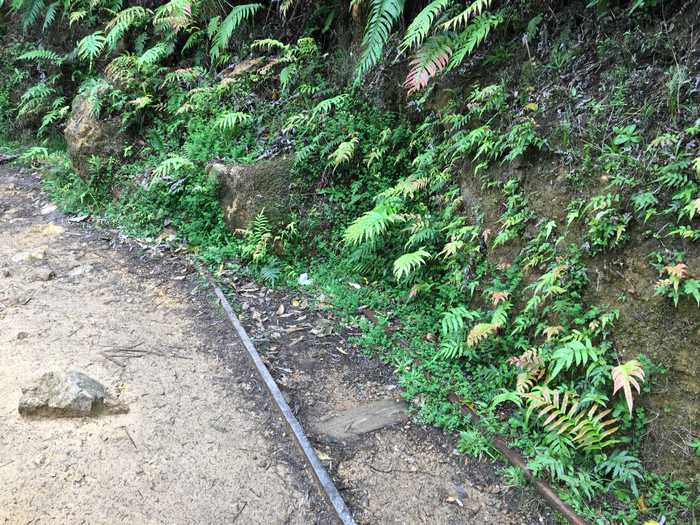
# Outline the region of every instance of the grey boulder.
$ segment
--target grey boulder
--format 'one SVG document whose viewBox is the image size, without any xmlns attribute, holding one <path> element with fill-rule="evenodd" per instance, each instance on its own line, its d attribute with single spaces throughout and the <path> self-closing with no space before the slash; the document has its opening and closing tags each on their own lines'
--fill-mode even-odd
<svg viewBox="0 0 700 525">
<path fill-rule="evenodd" d="M 40 377 L 31 385 L 23 389 L 18 409 L 19 413 L 25 416 L 52 417 L 82 417 L 103 414 L 119 414 L 128 412 L 128 407 L 109 395 L 106 389 L 102 384 L 83 373 L 73 370 L 66 372 L 47 372 Z"/>
</svg>

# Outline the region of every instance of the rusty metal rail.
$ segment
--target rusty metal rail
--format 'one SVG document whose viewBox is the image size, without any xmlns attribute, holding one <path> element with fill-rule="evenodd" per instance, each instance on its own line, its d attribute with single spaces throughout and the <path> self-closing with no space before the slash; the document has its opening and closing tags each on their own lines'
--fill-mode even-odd
<svg viewBox="0 0 700 525">
<path fill-rule="evenodd" d="M 210 283 L 225 312 L 247 351 L 249 357 L 272 397 L 276 405 L 312 470 L 317 483 L 334 510 L 343 525 L 355 525 L 355 522 L 348 508 L 339 492 L 319 458 L 305 433 L 299 421 L 293 413 L 287 402 L 239 320 L 223 292 L 208 271 L 200 267 L 200 272 Z"/>
</svg>

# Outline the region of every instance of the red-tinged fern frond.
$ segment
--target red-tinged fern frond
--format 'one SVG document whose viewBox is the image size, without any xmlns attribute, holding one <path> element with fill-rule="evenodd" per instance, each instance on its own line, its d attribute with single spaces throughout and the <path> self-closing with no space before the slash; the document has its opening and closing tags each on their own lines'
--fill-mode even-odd
<svg viewBox="0 0 700 525">
<path fill-rule="evenodd" d="M 467 337 L 467 345 L 470 347 L 474 347 L 481 343 L 485 339 L 487 338 L 498 330 L 498 326 L 491 323 L 479 323 L 472 328 L 469 333 Z"/>
<path fill-rule="evenodd" d="M 411 68 L 405 82 L 405 86 L 409 95 L 426 87 L 432 78 L 447 68 L 453 51 L 450 45 L 451 39 L 444 35 L 437 35 L 428 39 L 425 43 L 418 51 L 415 57 L 411 62 Z"/>
<path fill-rule="evenodd" d="M 668 265 L 662 269 L 669 274 L 672 278 L 674 277 L 680 280 L 685 279 L 688 275 L 688 268 L 686 264 L 682 263 L 679 263 L 673 266 Z"/>
<path fill-rule="evenodd" d="M 631 416 L 633 408 L 633 396 L 632 387 L 633 385 L 639 394 L 641 390 L 638 380 L 643 382 L 645 377 L 644 371 L 637 360 L 631 360 L 612 369 L 612 377 L 614 385 L 613 396 L 619 389 L 623 390 L 629 411 Z"/>
<path fill-rule="evenodd" d="M 520 370 L 516 379 L 516 393 L 523 395 L 532 389 L 535 384 L 544 376 L 545 372 L 544 363 L 537 350 L 538 349 L 531 349 L 518 356 L 511 357 L 507 362 L 512 365 L 517 366 Z"/>
<path fill-rule="evenodd" d="M 521 356 L 515 356 L 508 359 L 508 363 L 524 370 L 536 370 L 542 368 L 544 365 L 543 361 L 536 349 L 526 350 Z"/>
<path fill-rule="evenodd" d="M 511 294 L 507 291 L 496 291 L 491 294 L 491 300 L 493 305 L 496 306 L 501 302 L 507 300 L 510 295 Z"/>
<path fill-rule="evenodd" d="M 564 330 L 563 326 L 559 325 L 554 325 L 556 326 L 548 326 L 542 331 L 543 335 L 545 335 L 546 339 L 549 340 L 558 335 Z"/>
<path fill-rule="evenodd" d="M 516 377 L 516 393 L 523 395 L 530 391 L 534 386 L 544 375 L 544 369 L 526 369 L 526 370 L 519 372 Z"/>
</svg>

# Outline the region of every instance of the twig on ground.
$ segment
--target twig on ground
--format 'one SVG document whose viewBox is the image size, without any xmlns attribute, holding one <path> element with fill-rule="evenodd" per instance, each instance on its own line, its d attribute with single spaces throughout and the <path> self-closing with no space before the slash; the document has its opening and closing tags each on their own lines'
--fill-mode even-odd
<svg viewBox="0 0 700 525">
<path fill-rule="evenodd" d="M 235 523 L 243 511 L 247 506 L 247 500 L 242 506 L 241 508 L 233 518 L 231 523 Z"/>
<path fill-rule="evenodd" d="M 133 446 L 134 448 L 138 450 L 138 448 L 135 442 L 129 432 L 126 426 L 122 426 L 121 428 L 123 429 L 126 435 Z"/>
</svg>

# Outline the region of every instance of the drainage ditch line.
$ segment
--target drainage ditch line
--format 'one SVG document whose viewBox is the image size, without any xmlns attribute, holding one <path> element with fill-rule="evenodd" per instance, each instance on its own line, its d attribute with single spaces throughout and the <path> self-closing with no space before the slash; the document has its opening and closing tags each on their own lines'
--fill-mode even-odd
<svg viewBox="0 0 700 525">
<path fill-rule="evenodd" d="M 320 460 L 305 433 L 298 419 L 296 418 L 280 390 L 233 310 L 225 295 L 208 271 L 200 267 L 199 271 L 207 280 L 214 290 L 228 318 L 236 331 L 247 351 L 248 355 L 272 397 L 278 409 L 295 438 L 296 442 L 312 469 L 317 483 L 332 506 L 343 525 L 356 525 L 354 520 L 348 508 L 338 490 Z"/>
</svg>

